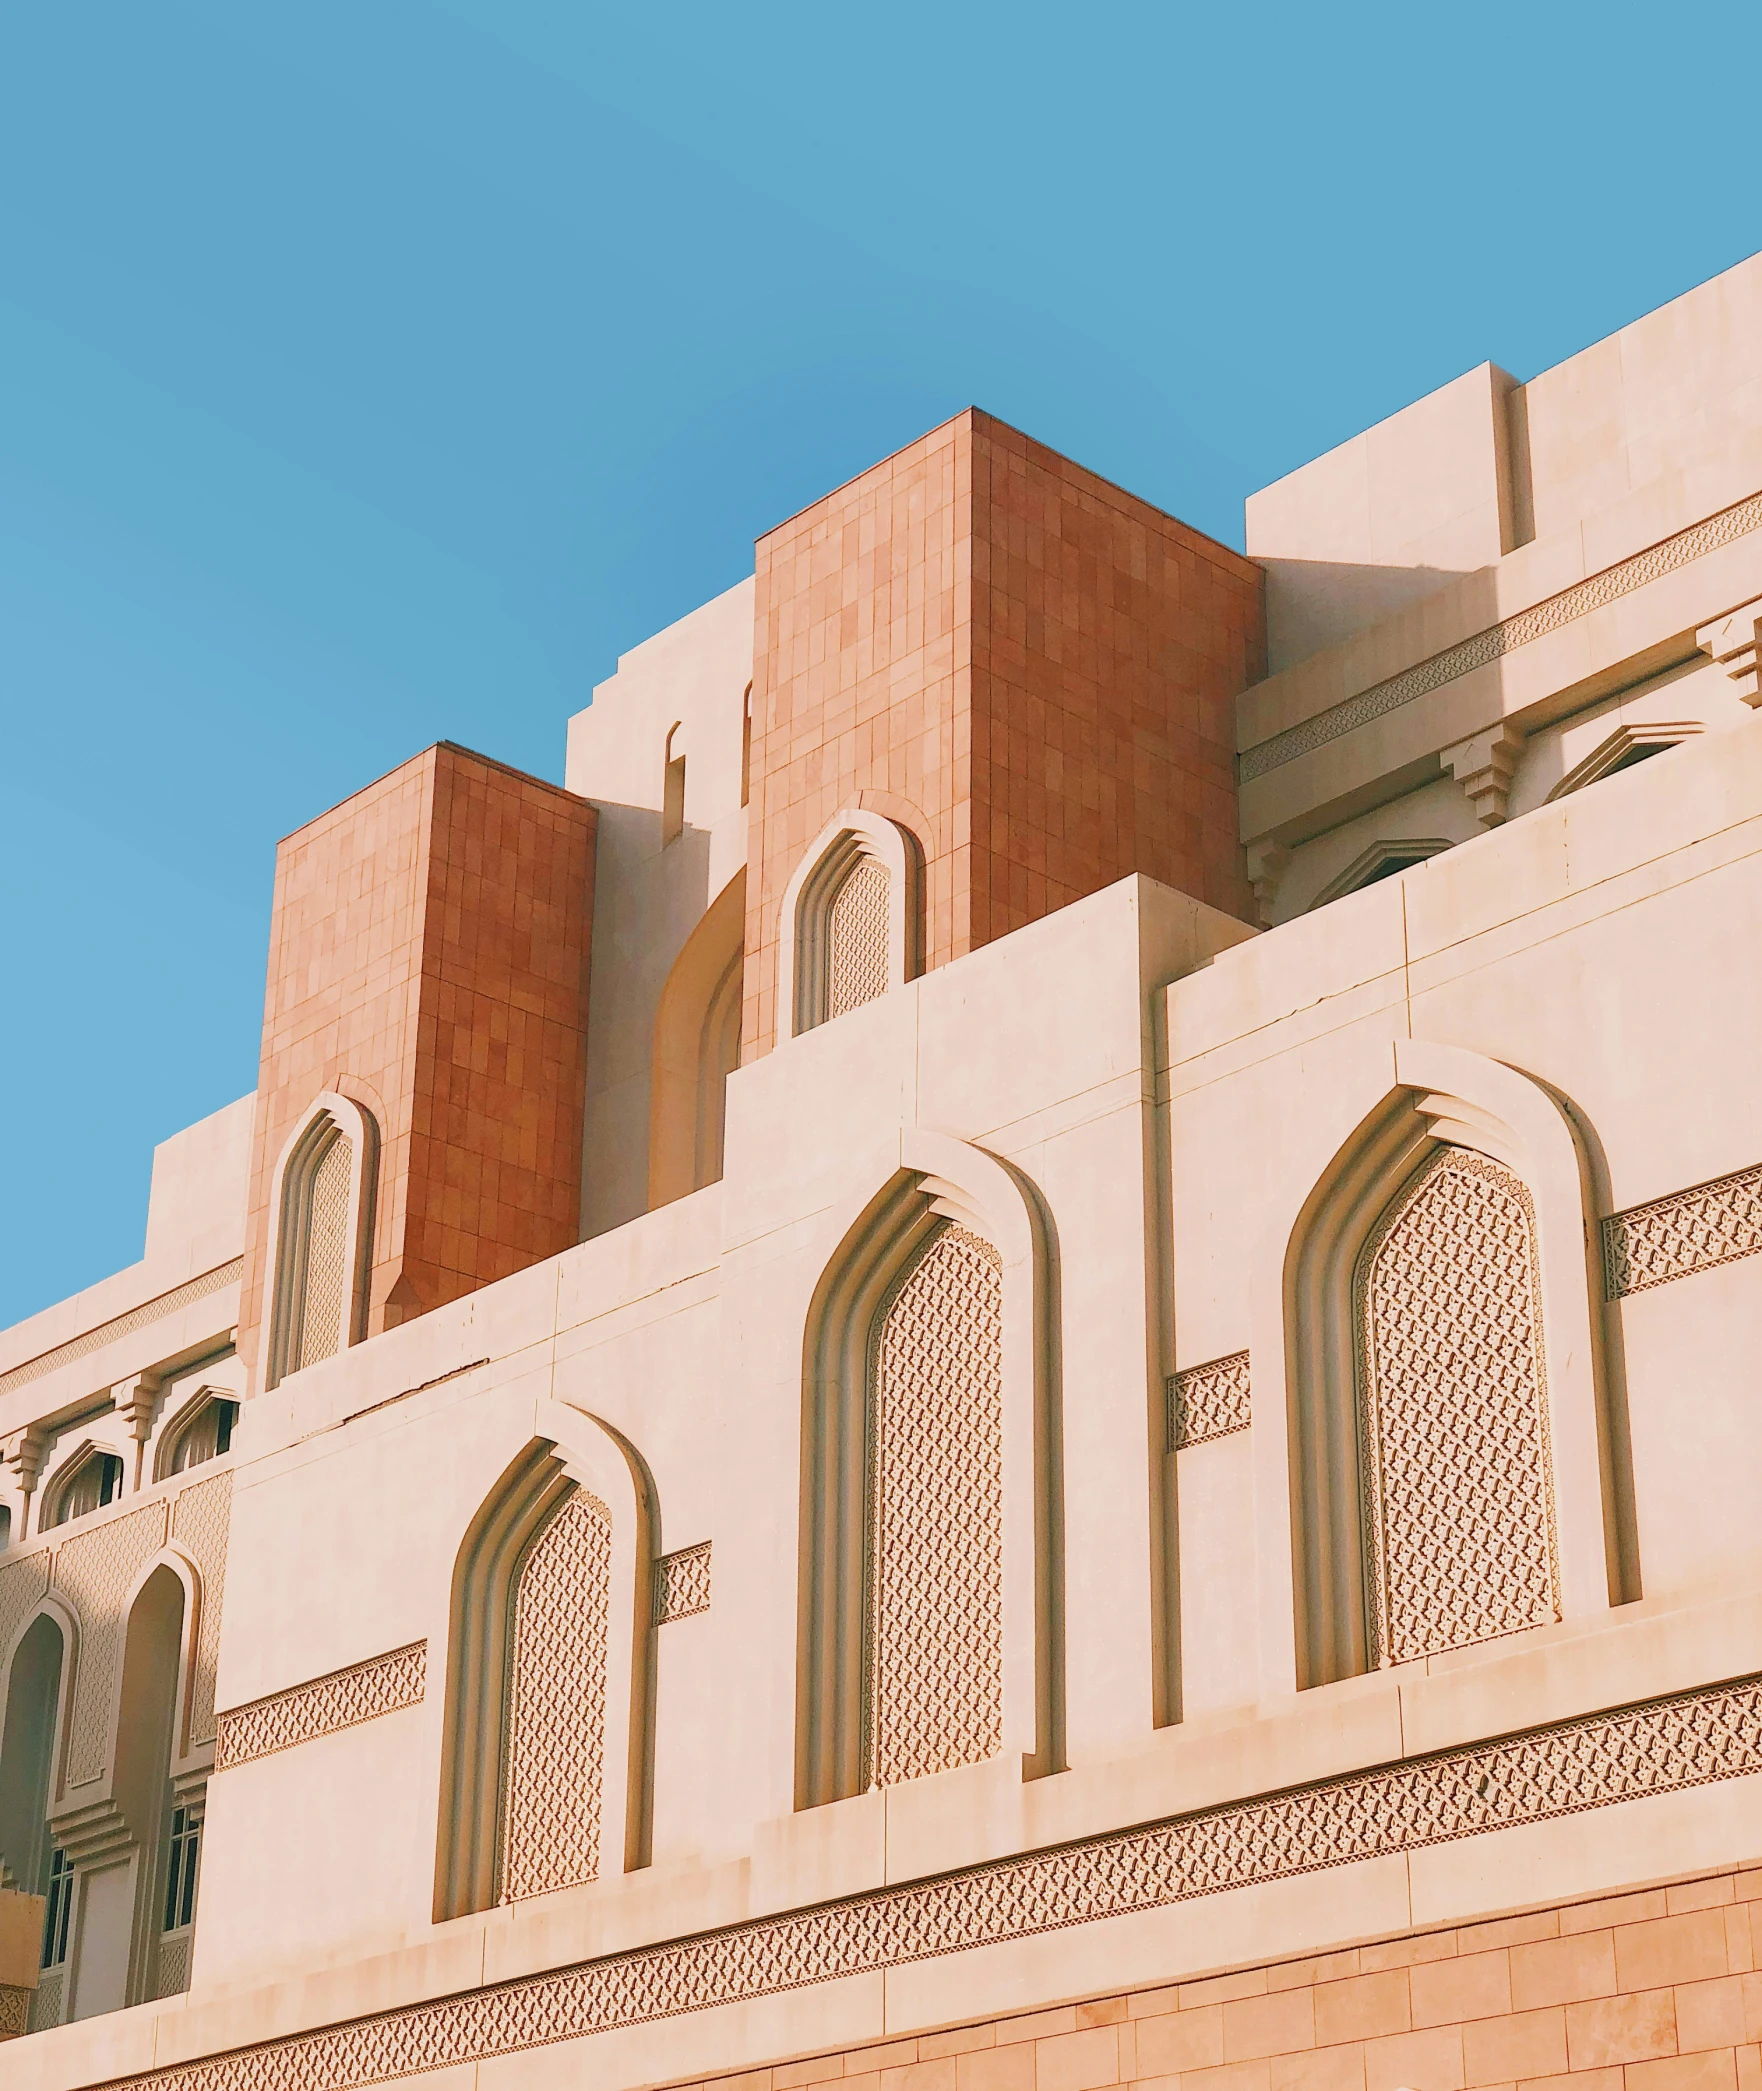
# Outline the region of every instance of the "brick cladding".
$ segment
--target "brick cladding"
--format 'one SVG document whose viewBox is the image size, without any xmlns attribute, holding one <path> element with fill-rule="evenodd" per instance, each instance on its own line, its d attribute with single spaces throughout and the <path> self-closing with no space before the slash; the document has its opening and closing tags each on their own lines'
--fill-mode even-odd
<svg viewBox="0 0 1762 2091">
<path fill-rule="evenodd" d="M 585 799 L 442 742 L 286 838 L 278 851 L 241 1313 L 241 1350 L 254 1360 L 270 1241 L 269 1186 L 287 1135 L 321 1089 L 345 1093 L 372 1114 L 381 1135 L 369 1284 L 368 1333 L 377 1333 L 572 1245 L 577 1241 L 596 812 Z"/>
<path fill-rule="evenodd" d="M 1762 1874 L 1751 1870 L 1454 1929 L 1416 1933 L 1357 1948 L 965 2026 L 710 2080 L 691 2091 L 1028 2091 L 1372 2091 L 1758 2091 L 1762 2080 Z"/>
<path fill-rule="evenodd" d="M 750 845 L 743 1059 L 774 1043 L 779 900 L 808 842 L 841 807 L 857 803 L 898 820 L 917 834 L 925 859 L 924 965 L 936 967 L 1135 871 L 1252 920 L 1236 819 L 1233 697 L 1265 671 L 1261 572 L 1249 561 L 977 410 L 968 410 L 769 533 L 757 546 Z"/>
</svg>

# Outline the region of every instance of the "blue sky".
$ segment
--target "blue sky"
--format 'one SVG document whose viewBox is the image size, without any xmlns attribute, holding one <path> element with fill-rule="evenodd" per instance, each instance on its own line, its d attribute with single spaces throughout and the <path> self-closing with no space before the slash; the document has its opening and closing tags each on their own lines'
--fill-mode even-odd
<svg viewBox="0 0 1762 2091">
<path fill-rule="evenodd" d="M 440 736 L 559 778 L 566 722 L 626 648 L 740 577 L 759 531 L 972 402 L 1237 545 L 1244 495 L 1486 357 L 1525 378 L 1762 246 L 1762 190 L 1745 93 L 1762 53 L 1755 7 L 1516 7 L 562 6 L 535 0 L 304 0 L 297 6 L 77 0 L 0 13 L 0 1072 L 15 1103 L 0 1210 L 0 1326 L 139 1256 L 152 1143 L 253 1086 L 276 838 Z"/>
</svg>

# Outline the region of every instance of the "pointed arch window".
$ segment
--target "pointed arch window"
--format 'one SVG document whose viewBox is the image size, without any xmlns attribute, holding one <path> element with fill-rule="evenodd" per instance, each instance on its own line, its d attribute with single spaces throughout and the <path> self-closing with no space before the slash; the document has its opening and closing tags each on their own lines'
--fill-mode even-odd
<svg viewBox="0 0 1762 2091">
<path fill-rule="evenodd" d="M 48 1531 L 107 1506 L 121 1496 L 124 1479 L 124 1461 L 115 1454 L 94 1447 L 72 1461 L 48 1491 L 39 1529 Z"/>
<path fill-rule="evenodd" d="M 364 1295 L 363 1272 L 367 1244 L 376 1142 L 372 1121 L 352 1102 L 328 1093 L 315 1102 L 287 1144 L 277 1168 L 272 1207 L 276 1220 L 266 1386 L 272 1388 L 292 1373 L 336 1355 L 360 1336 Z"/>
<path fill-rule="evenodd" d="M 531 1445 L 505 1474 L 467 1533 L 455 1570 L 435 1902 L 437 1920 L 580 1885 L 641 1863 L 646 1829 L 647 1670 L 651 1575 L 646 1501 L 623 1449 L 593 1420 L 557 1405 L 571 1449 L 550 1440 Z"/>
<path fill-rule="evenodd" d="M 783 1007 L 790 1011 L 791 1028 L 797 1035 L 867 1004 L 918 973 L 920 960 L 921 856 L 915 839 L 894 822 L 857 808 L 839 815 L 813 842 L 782 896 L 780 956 Z"/>
<path fill-rule="evenodd" d="M 240 1404 L 225 1395 L 206 1391 L 189 1405 L 175 1423 L 158 1460 L 158 1477 L 164 1479 L 229 1453 Z"/>
<path fill-rule="evenodd" d="M 1043 1244 L 1017 1184 L 996 1163 L 961 1144 L 914 1129 L 901 1152 L 915 1157 L 853 1221 L 817 1289 L 805 1332 L 803 1545 L 798 1682 L 797 1805 L 803 1807 L 1011 1756 L 1031 1775 L 1058 1763 L 1058 1649 L 1050 1611 L 1051 1480 L 1046 1461 L 1049 1354 Z M 953 1162 L 981 1190 L 960 1190 L 945 1167 Z"/>
</svg>

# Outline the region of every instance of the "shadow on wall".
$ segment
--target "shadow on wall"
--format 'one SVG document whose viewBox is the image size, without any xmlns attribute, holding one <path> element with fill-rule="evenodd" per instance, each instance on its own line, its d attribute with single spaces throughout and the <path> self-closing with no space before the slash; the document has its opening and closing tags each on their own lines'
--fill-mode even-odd
<svg viewBox="0 0 1762 2091">
<path fill-rule="evenodd" d="M 1266 572 L 1266 606 L 1269 675 L 1275 675 L 1467 577 L 1465 571 L 1430 567 L 1363 565 L 1266 557 L 1259 560 Z M 1492 569 L 1483 568 L 1486 596 L 1474 626 L 1496 622 L 1498 615 Z"/>
</svg>

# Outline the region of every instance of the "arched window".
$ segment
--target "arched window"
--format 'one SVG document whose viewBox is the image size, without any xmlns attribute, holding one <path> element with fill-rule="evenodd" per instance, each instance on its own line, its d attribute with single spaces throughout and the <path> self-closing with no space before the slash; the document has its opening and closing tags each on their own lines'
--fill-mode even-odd
<svg viewBox="0 0 1762 2091">
<path fill-rule="evenodd" d="M 1620 773 L 1665 752 L 1704 731 L 1701 723 L 1693 721 L 1625 722 L 1573 768 L 1546 794 L 1550 803 Z"/>
<path fill-rule="evenodd" d="M 574 1440 L 567 1452 L 554 1441 L 535 1443 L 515 1461 L 467 1533 L 455 1571 L 435 1906 L 438 1919 L 583 1884 L 642 1862 L 646 1786 L 648 1606 L 650 1568 L 645 1496 L 624 1452 L 592 1418 L 560 1409 L 559 1435 Z"/>
<path fill-rule="evenodd" d="M 986 1188 L 983 1207 L 940 1172 L 902 1173 L 854 1222 L 822 1280 L 809 1316 L 804 1363 L 806 1481 L 798 1713 L 798 1806 L 809 1806 L 1019 1752 L 1022 1763 L 1048 1768 L 1057 1761 L 1056 1646 L 1047 1609 L 1049 1479 L 1044 1459 L 1047 1343 L 1037 1234 L 1012 1180 L 976 1151 L 914 1131 L 908 1143 L 958 1158 Z"/>
<path fill-rule="evenodd" d="M 1269 1696 L 1484 1642 L 1564 1618 L 1588 1619 L 1624 1599 L 1634 1561 L 1626 1428 L 1604 1382 L 1593 1282 L 1586 1165 L 1575 1126 L 1559 1101 L 1519 1071 L 1458 1047 L 1402 1038 L 1389 1045 L 1366 1046 L 1342 1084 L 1334 1124 L 1344 1136 L 1288 1218 L 1274 1217 L 1250 1275 L 1257 1548 L 1261 1578 L 1260 1671 Z M 1324 1122 L 1313 1134 L 1320 1153 L 1335 1137 Z"/>
<path fill-rule="evenodd" d="M 0 1862 L 17 1888 L 49 1898 L 42 1957 L 43 1977 L 31 2004 L 31 2031 L 60 2022 L 72 1887 L 71 1869 L 48 1829 L 48 1816 L 56 1795 L 61 1696 L 67 1650 L 63 1629 L 52 1615 L 44 1611 L 31 1623 L 17 1643 L 4 1684 L 4 1724 L 0 1731 Z"/>
<path fill-rule="evenodd" d="M 1354 1292 L 1369 1657 L 1374 1665 L 1408 1661 L 1508 1634 L 1558 1618 L 1559 1604 L 1534 1207 L 1524 1184 L 1496 1160 L 1459 1147 L 1441 1146 L 1394 1196 L 1359 1257 Z"/>
<path fill-rule="evenodd" d="M 1447 850 L 1451 845 L 1441 838 L 1411 838 L 1378 841 L 1365 851 L 1323 889 L 1310 904 L 1311 911 L 1394 876 Z"/>
<path fill-rule="evenodd" d="M 353 1102 L 327 1093 L 315 1103 L 284 1149 L 277 1169 L 272 1208 L 277 1215 L 266 1386 L 272 1388 L 288 1375 L 338 1354 L 359 1337 L 364 1288 L 362 1279 L 371 1203 L 375 1141 L 372 1122 Z"/>
<path fill-rule="evenodd" d="M 178 1417 L 158 1458 L 158 1478 L 165 1479 L 228 1453 L 240 1405 L 228 1396 L 204 1392 Z"/>
<path fill-rule="evenodd" d="M 52 1529 L 112 1503 L 122 1492 L 124 1469 L 120 1456 L 93 1447 L 70 1463 L 49 1489 L 39 1527 L 42 1531 Z"/>
<path fill-rule="evenodd" d="M 798 1034 L 865 1005 L 918 973 L 921 866 L 916 840 L 892 821 L 854 808 L 834 819 L 811 846 L 783 895 L 779 957 L 783 1007 L 791 1011 L 792 1032 Z"/>
</svg>

